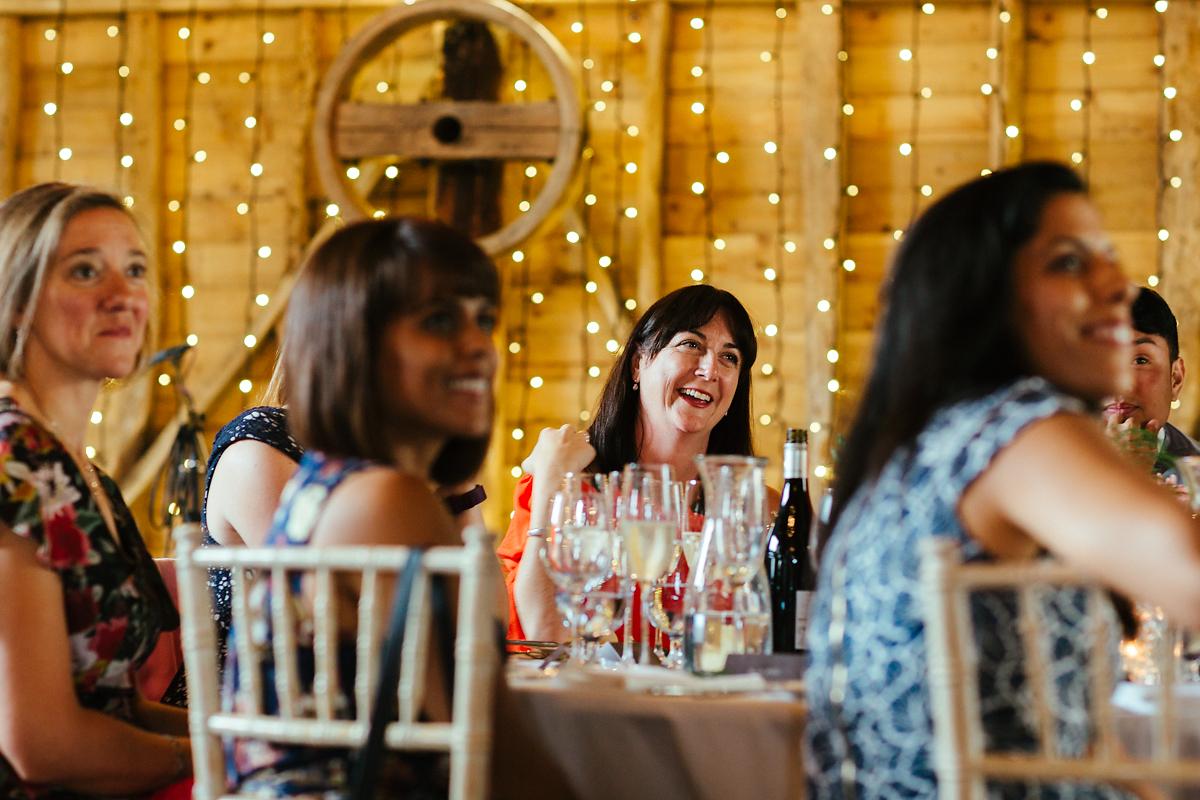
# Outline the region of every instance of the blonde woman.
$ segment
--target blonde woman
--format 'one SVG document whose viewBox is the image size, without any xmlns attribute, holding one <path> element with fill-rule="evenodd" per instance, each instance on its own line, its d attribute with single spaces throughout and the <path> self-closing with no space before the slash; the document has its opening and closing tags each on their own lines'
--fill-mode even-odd
<svg viewBox="0 0 1200 800">
<path fill-rule="evenodd" d="M 191 776 L 185 712 L 143 700 L 135 690 L 133 673 L 152 651 L 160 631 L 178 626 L 178 616 L 115 483 L 89 461 L 82 446 L 90 414 L 103 381 L 132 374 L 142 359 L 150 305 L 147 249 L 132 218 L 117 198 L 91 189 L 62 184 L 43 184 L 24 190 L 0 205 L 0 346 L 0 369 L 6 382 L 0 390 L 0 585 L 7 589 L 0 605 L 0 798 L 11 799 L 145 794 Z"/>
</svg>

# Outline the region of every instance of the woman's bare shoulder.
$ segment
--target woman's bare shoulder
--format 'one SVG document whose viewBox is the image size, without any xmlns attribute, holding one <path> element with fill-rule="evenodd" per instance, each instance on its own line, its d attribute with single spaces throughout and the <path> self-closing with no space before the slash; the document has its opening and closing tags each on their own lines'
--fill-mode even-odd
<svg viewBox="0 0 1200 800">
<path fill-rule="evenodd" d="M 370 467 L 347 477 L 330 498 L 314 535 L 314 541 L 326 544 L 363 544 L 442 545 L 459 543 L 451 517 L 425 480 L 385 467 Z"/>
</svg>

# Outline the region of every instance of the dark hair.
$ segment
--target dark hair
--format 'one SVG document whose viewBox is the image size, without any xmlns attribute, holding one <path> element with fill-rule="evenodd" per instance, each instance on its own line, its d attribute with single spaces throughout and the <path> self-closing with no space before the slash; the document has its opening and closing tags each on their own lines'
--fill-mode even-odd
<svg viewBox="0 0 1200 800">
<path fill-rule="evenodd" d="M 1132 326 L 1136 332 L 1162 336 L 1168 345 L 1171 362 L 1179 357 L 1178 327 L 1176 318 L 1166 301 L 1154 290 L 1141 286 L 1132 306 Z"/>
<path fill-rule="evenodd" d="M 1001 170 L 960 186 L 934 203 L 911 225 L 897 251 L 882 292 L 883 312 L 877 327 L 873 363 L 855 419 L 839 458 L 830 526 L 861 484 L 875 477 L 895 451 L 911 443 L 939 409 L 956 402 L 982 396 L 1030 372 L 1030 360 L 1016 329 L 1014 264 L 1017 251 L 1036 235 L 1047 202 L 1064 193 L 1086 193 L 1086 185 L 1072 169 L 1056 163 L 1033 162 Z"/>
<path fill-rule="evenodd" d="M 333 455 L 390 462 L 393 456 L 386 394 L 378 368 L 383 334 L 388 324 L 400 315 L 414 311 L 438 293 L 499 300 L 499 279 L 493 262 L 470 238 L 439 222 L 410 218 L 390 218 L 352 223 L 333 234 L 308 257 L 290 300 L 285 323 L 283 358 L 285 389 L 289 404 L 289 426 L 301 445 Z M 486 454 L 488 438 L 450 438 L 436 457 L 429 477 L 441 484 L 459 483 L 477 472 Z"/>
<path fill-rule="evenodd" d="M 692 285 L 675 290 L 656 301 L 635 324 L 620 356 L 610 371 L 600 398 L 596 415 L 589 428 L 590 441 L 596 450 L 596 457 L 589 469 L 595 471 L 609 471 L 638 460 L 639 443 L 635 434 L 640 405 L 639 394 L 633 390 L 633 368 L 639 356 L 655 357 L 679 331 L 699 329 L 719 314 L 726 321 L 741 356 L 737 386 L 727 413 L 710 432 L 707 453 L 749 455 L 753 453 L 750 415 L 751 369 L 757 357 L 757 342 L 752 321 L 745 309 L 732 293 L 707 285 Z"/>
</svg>

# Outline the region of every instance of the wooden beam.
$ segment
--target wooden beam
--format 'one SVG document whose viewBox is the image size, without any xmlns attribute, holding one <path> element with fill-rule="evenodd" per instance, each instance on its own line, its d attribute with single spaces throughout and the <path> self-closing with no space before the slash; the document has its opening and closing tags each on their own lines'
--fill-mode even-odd
<svg viewBox="0 0 1200 800">
<path fill-rule="evenodd" d="M 194 5 L 198 13 L 253 12 L 259 8 L 259 0 L 126 0 L 127 10 L 175 14 L 186 13 Z M 263 0 L 262 5 L 265 11 L 293 11 L 301 9 L 336 10 L 385 9 L 395 4 L 386 0 Z M 4 0 L 5 14 L 51 16 L 59 13 L 61 0 Z M 124 0 L 69 0 L 67 15 L 117 14 L 121 9 Z M 864 6 L 912 6 L 912 0 L 841 0 L 841 5 Z M 716 0 L 718 5 L 774 5 L 776 0 Z M 580 0 L 527 0 L 526 5 L 556 5 L 574 7 L 579 5 Z M 987 4 L 991 0 L 938 0 L 938 5 L 970 6 Z M 589 5 L 606 6 L 627 6 L 630 0 L 582 0 Z M 1148 0 L 1108 0 L 1107 6 L 1144 5 Z M 702 5 L 706 0 L 666 0 L 673 6 Z M 1064 0 L 1026 0 L 1031 5 L 1060 5 Z"/>
<path fill-rule="evenodd" d="M 824 355 L 838 343 L 839 273 L 835 252 L 824 248 L 825 239 L 840 235 L 841 167 L 846 155 L 842 142 L 842 125 L 840 64 L 837 54 L 842 48 L 842 7 L 834 3 L 834 14 L 823 14 L 821 0 L 799 0 L 798 52 L 802 57 L 797 71 L 801 97 L 797 100 L 801 181 L 798 251 L 803 268 L 803 305 L 799 313 L 780 321 L 784 334 L 793 326 L 803 326 L 805 344 L 798 363 L 789 364 L 789 373 L 804 376 L 805 390 L 797 421 L 820 422 L 821 430 L 810 439 L 813 464 L 829 464 L 829 432 L 834 422 L 835 396 L 826 386 L 834 374 Z M 830 146 L 837 146 L 841 154 L 836 160 L 827 160 L 822 153 Z M 831 304 L 828 313 L 817 311 L 820 299 Z"/>
<path fill-rule="evenodd" d="M 0 197 L 6 197 L 14 192 L 18 187 L 17 173 L 22 99 L 23 73 L 22 65 L 23 55 L 20 20 L 14 16 L 6 15 L 0 18 Z"/>
<path fill-rule="evenodd" d="M 639 227 L 636 298 L 640 308 L 645 309 L 663 294 L 662 244 L 664 171 L 664 152 L 666 137 L 667 80 L 655 76 L 666 76 L 669 55 L 672 44 L 671 8 L 667 0 L 652 0 L 646 25 L 647 31 L 644 50 L 646 60 L 645 75 L 652 77 L 645 86 L 643 149 L 637 183 Z"/>
<path fill-rule="evenodd" d="M 1165 29 L 1165 67 L 1164 84 L 1177 87 L 1177 97 L 1168 103 L 1160 140 L 1166 177 L 1177 176 L 1183 180 L 1181 189 L 1165 188 L 1163 224 L 1171 236 L 1163 245 L 1162 280 L 1159 288 L 1178 318 L 1181 353 L 1190 369 L 1185 381 L 1180 408 L 1171 414 L 1171 423 L 1195 436 L 1200 415 L 1200 258 L 1200 200 L 1194 191 L 1200 176 L 1200 87 L 1193 78 L 1196 64 L 1200 61 L 1200 7 L 1195 3 L 1172 3 L 1160 20 Z M 1165 132 L 1177 128 L 1184 133 L 1180 142 L 1171 142 Z"/>
<path fill-rule="evenodd" d="M 334 145 L 343 160 L 382 155 L 450 160 L 495 159 L 553 159 L 559 146 L 559 108 L 556 102 L 509 104 L 482 101 L 440 101 L 405 105 L 391 105 L 344 102 L 338 106 Z"/>
</svg>

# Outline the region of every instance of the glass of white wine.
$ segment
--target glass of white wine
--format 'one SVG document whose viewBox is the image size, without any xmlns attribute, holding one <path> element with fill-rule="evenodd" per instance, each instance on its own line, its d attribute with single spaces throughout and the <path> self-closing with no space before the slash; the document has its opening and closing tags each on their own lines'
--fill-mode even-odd
<svg viewBox="0 0 1200 800">
<path fill-rule="evenodd" d="M 606 488 L 597 489 L 589 476 L 567 472 L 551 504 L 551 524 L 539 553 L 545 568 L 566 601 L 565 606 L 570 613 L 564 614 L 564 623 L 571 629 L 572 639 L 571 659 L 577 663 L 586 662 L 584 615 L 580 613 L 587 593 L 597 588 L 613 574 L 613 504 Z"/>
<path fill-rule="evenodd" d="M 669 465 L 653 464 L 631 464 L 626 466 L 621 481 L 620 517 L 617 528 L 627 556 L 630 577 L 639 584 L 643 598 L 648 597 L 653 585 L 671 571 L 677 556 L 676 547 L 680 537 L 680 493 L 674 481 L 673 469 Z M 647 640 L 646 620 L 643 612 L 642 626 L 643 664 L 648 660 L 649 644 Z"/>
</svg>

